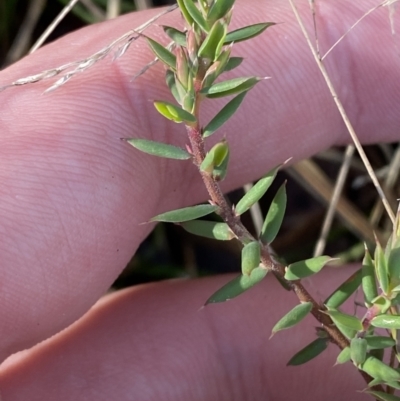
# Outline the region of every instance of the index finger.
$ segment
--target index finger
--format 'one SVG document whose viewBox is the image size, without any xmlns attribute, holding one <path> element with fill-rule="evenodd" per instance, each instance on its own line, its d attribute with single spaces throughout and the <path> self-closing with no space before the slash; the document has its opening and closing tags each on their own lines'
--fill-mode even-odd
<svg viewBox="0 0 400 401">
<path fill-rule="evenodd" d="M 2 281 L 1 301 L 0 357 L 30 346 L 64 328 L 84 313 L 106 290 L 125 265 L 151 227 L 138 225 L 155 214 L 207 199 L 195 168 L 178 162 L 167 162 L 140 154 L 121 141 L 120 137 L 144 137 L 181 145 L 185 144 L 185 135 L 154 112 L 151 100 L 168 98 L 162 68 L 154 68 L 132 84 L 129 78 L 153 58 L 143 42 L 137 41 L 123 58 L 113 63 L 103 61 L 51 94 L 41 95 L 49 84 L 43 83 L 1 92 L 0 151 L 0 245 Z M 288 6 L 277 0 L 266 4 L 254 0 L 237 2 L 234 27 L 266 20 L 284 22 L 247 45 L 238 44 L 237 50 L 247 61 L 236 74 L 274 77 L 250 93 L 240 111 L 221 131 L 229 136 L 232 152 L 231 167 L 223 189 L 231 189 L 259 176 L 273 166 L 292 156 L 298 159 L 348 139 L 343 124 Z M 332 54 L 327 65 L 357 131 L 364 142 L 395 140 L 398 135 L 400 93 L 392 83 L 397 81 L 400 61 L 391 42 L 392 38 L 386 9 L 380 9 L 363 22 Z M 132 27 L 141 24 L 157 11 L 150 11 L 126 16 L 76 32 L 44 48 L 1 73 L 1 84 L 72 60 L 86 57 Z M 376 1 L 369 0 L 361 5 L 338 1 L 333 4 L 320 2 L 321 29 L 320 46 L 326 48 Z M 214 115 L 219 103 L 209 103 L 204 112 L 205 120 Z M 182 24 L 178 14 L 166 16 L 164 24 Z M 308 4 L 302 6 L 302 15 L 309 16 Z M 148 35 L 161 35 L 155 27 Z"/>
</svg>

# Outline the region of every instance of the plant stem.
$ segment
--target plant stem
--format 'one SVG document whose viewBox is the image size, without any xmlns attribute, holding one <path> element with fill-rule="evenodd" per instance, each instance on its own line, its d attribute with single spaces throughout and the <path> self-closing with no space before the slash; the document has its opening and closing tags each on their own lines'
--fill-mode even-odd
<svg viewBox="0 0 400 401">
<path fill-rule="evenodd" d="M 332 341 L 342 349 L 349 346 L 349 342 L 335 326 L 329 316 L 322 311 L 326 308 L 316 302 L 304 287 L 300 280 L 294 281 L 289 281 L 284 278 L 285 272 L 285 267 L 274 259 L 267 245 L 262 244 L 261 251 L 261 261 L 263 266 L 277 276 L 295 293 L 301 302 L 310 302 L 313 304 L 312 313 L 317 320 L 323 325 L 324 329 L 329 335 Z M 243 225 L 240 219 L 236 214 L 224 196 L 218 182 L 209 174 L 199 170 L 202 178 L 212 202 L 219 207 L 218 213 L 227 224 L 240 242 L 246 244 L 256 240 Z M 187 126 L 187 130 L 193 154 L 193 158 L 195 165 L 199 168 L 205 157 L 204 141 L 202 137 L 199 125 L 193 127 Z"/>
<path fill-rule="evenodd" d="M 201 176 L 212 202 L 219 207 L 218 214 L 230 228 L 237 238 L 243 245 L 256 240 L 244 226 L 226 198 L 225 198 L 218 182 L 212 175 L 200 170 L 200 166 L 204 159 L 206 154 L 202 132 L 198 122 L 195 126 L 186 126 L 193 156 L 193 161 L 199 170 Z M 296 294 L 300 302 L 311 302 L 313 306 L 311 312 L 324 329 L 328 334 L 331 342 L 336 344 L 341 350 L 350 346 L 350 342 L 335 326 L 328 314 L 324 313 L 326 310 L 325 306 L 316 302 L 302 284 L 300 280 L 290 281 L 285 279 L 285 267 L 274 258 L 273 254 L 268 245 L 261 243 L 261 261 L 263 266 L 270 271 L 281 281 Z M 360 373 L 368 384 L 372 379 L 368 374 L 360 370 Z M 376 391 L 384 391 L 382 386 L 373 386 Z M 197 112 L 197 121 L 199 121 L 199 116 Z"/>
</svg>

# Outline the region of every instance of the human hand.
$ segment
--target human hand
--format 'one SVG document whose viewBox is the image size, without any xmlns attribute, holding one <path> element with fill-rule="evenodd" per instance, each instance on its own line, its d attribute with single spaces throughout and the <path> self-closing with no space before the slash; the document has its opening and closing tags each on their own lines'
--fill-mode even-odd
<svg viewBox="0 0 400 401">
<path fill-rule="evenodd" d="M 154 68 L 132 84 L 128 79 L 152 58 L 144 43 L 135 42 L 127 54 L 116 62 L 103 61 L 51 94 L 41 95 L 48 86 L 45 82 L 0 93 L 0 166 L 1 303 L 1 358 L 47 340 L 2 366 L 0 373 L 0 390 L 4 400 L 141 399 L 139 400 L 291 399 L 305 392 L 310 400 L 329 395 L 335 399 L 365 386 L 351 366 L 331 368 L 337 351 L 333 349 L 303 368 L 283 368 L 288 358 L 311 338 L 310 331 L 283 333 L 268 342 L 271 327 L 290 307 L 290 302 L 270 280 L 234 301 L 197 311 L 207 297 L 225 281 L 227 277 L 188 282 L 169 282 L 130 289 L 104 298 L 87 315 L 66 330 L 50 338 L 83 315 L 109 287 L 151 227 L 137 224 L 158 213 L 204 200 L 205 194 L 195 169 L 143 155 L 118 139 L 122 137 L 147 137 L 183 145 L 186 138 L 154 111 L 150 100 L 167 97 L 161 68 Z M 225 187 L 226 191 L 255 178 L 288 157 L 300 159 L 332 145 L 349 141 L 345 128 L 288 7 L 277 1 L 267 6 L 257 1 L 238 2 L 236 9 L 237 26 L 266 20 L 284 22 L 245 46 L 236 46 L 247 59 L 242 72 L 248 67 L 252 75 L 269 75 L 273 78 L 251 90 L 237 116 L 224 127 L 230 138 L 232 161 Z M 364 142 L 398 140 L 399 94 L 395 86 L 400 62 L 394 48 L 386 8 L 376 11 L 354 30 L 330 56 L 326 62 L 355 128 Z M 0 84 L 87 56 L 156 13 L 148 10 L 76 32 L 38 51 L 0 74 Z M 361 6 L 338 1 L 333 4 L 321 3 L 322 24 L 319 37 L 321 48 L 326 48 L 360 16 L 378 2 L 367 1 Z M 162 20 L 169 25 L 181 24 L 177 13 Z M 332 275 L 318 286 L 339 278 Z M 353 400 L 366 398 L 355 393 Z M 304 4 L 304 16 L 310 13 Z"/>
</svg>

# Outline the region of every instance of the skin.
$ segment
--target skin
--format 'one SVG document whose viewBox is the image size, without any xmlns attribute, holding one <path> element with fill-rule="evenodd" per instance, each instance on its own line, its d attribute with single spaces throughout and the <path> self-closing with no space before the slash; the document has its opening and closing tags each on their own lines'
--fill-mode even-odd
<svg viewBox="0 0 400 401">
<path fill-rule="evenodd" d="M 113 63 L 107 58 L 56 91 L 43 96 L 49 82 L 8 89 L 0 94 L 0 252 L 1 258 L 0 305 L 0 359 L 23 350 L 0 366 L 0 389 L 2 401 L 35 400 L 288 400 L 307 394 L 307 400 L 337 400 L 350 393 L 353 401 L 368 397 L 355 391 L 364 388 L 364 383 L 351 364 L 332 368 L 337 354 L 335 346 L 303 368 L 285 368 L 286 361 L 313 338 L 314 320 L 268 340 L 274 322 L 297 303 L 295 297 L 286 293 L 270 278 L 235 301 L 198 310 L 210 294 L 230 278 L 226 276 L 193 281 L 175 281 L 136 287 L 101 298 L 153 226 L 138 224 L 161 212 L 206 200 L 206 195 L 195 169 L 182 162 L 168 161 L 141 154 L 119 138 L 143 137 L 181 145 L 186 144 L 184 129 L 163 119 L 154 110 L 151 100 L 170 98 L 164 86 L 162 67 L 157 66 L 132 83 L 129 78 L 153 58 L 143 41 L 136 41 L 122 58 Z M 235 76 L 254 75 L 273 77 L 251 90 L 238 114 L 220 130 L 229 137 L 232 152 L 231 167 L 223 188 L 228 191 L 256 178 L 289 157 L 298 160 L 334 145 L 349 143 L 349 137 L 286 1 L 237 1 L 234 27 L 264 21 L 282 22 L 253 41 L 236 45 L 236 54 L 246 57 L 244 65 L 234 72 Z M 400 64 L 395 37 L 391 33 L 387 9 L 380 8 L 363 21 L 331 54 L 325 63 L 362 143 L 398 141 L 400 91 L 396 89 Z M 126 16 L 70 34 L 1 72 L 0 85 L 90 55 L 156 13 L 151 11 Z M 319 1 L 319 40 L 321 49 L 327 49 L 355 21 L 378 2 L 370 0 L 354 4 L 344 1 Z M 351 272 L 327 271 L 311 283 L 311 290 L 320 301 Z M 205 122 L 221 105 L 215 101 L 204 106 Z M 182 26 L 178 13 L 163 18 L 162 24 Z M 299 7 L 312 30 L 307 2 Z M 163 35 L 154 27 L 146 33 L 157 39 Z M 399 13 L 394 14 L 394 24 L 399 23 Z"/>
</svg>

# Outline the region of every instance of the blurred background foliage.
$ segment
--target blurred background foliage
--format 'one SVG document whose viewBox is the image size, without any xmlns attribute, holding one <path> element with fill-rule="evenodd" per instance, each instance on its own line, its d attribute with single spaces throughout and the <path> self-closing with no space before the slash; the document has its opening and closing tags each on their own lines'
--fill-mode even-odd
<svg viewBox="0 0 400 401">
<path fill-rule="evenodd" d="M 379 200 L 363 166 L 357 156 L 347 157 L 348 148 L 334 148 L 321 153 L 313 158 L 293 166 L 280 173 L 276 181 L 260 204 L 261 209 L 265 214 L 276 191 L 283 181 L 287 179 L 288 204 L 287 213 L 281 232 L 274 244 L 275 251 L 288 262 L 310 257 L 315 253 L 315 247 L 320 235 L 327 208 L 332 201 L 332 195 L 339 172 L 345 159 L 349 165 L 347 176 L 337 202 L 335 217 L 327 232 L 324 253 L 335 256 L 339 254 L 344 262 L 359 261 L 363 254 L 363 242 L 371 243 L 374 231 L 384 240 L 390 227 L 390 223 L 379 205 Z M 240 271 L 240 246 L 233 241 L 217 242 L 187 234 L 179 226 L 159 224 L 143 243 L 124 271 L 114 284 L 115 289 L 135 284 L 177 277 L 193 277 L 219 273 Z M 68 0 L 1 0 L 0 5 L 0 65 L 4 68 L 27 54 L 30 48 L 67 5 L 73 4 Z M 83 26 L 137 10 L 175 3 L 167 0 L 79 0 L 71 9 L 48 37 L 46 43 Z M 397 179 L 400 159 L 397 145 L 378 145 L 367 147 L 367 153 L 386 190 L 394 210 L 399 194 Z M 254 219 L 249 212 L 244 215 L 245 224 L 254 232 Z M 237 202 L 243 194 L 244 189 L 238 189 L 229 195 L 232 202 Z"/>
</svg>

